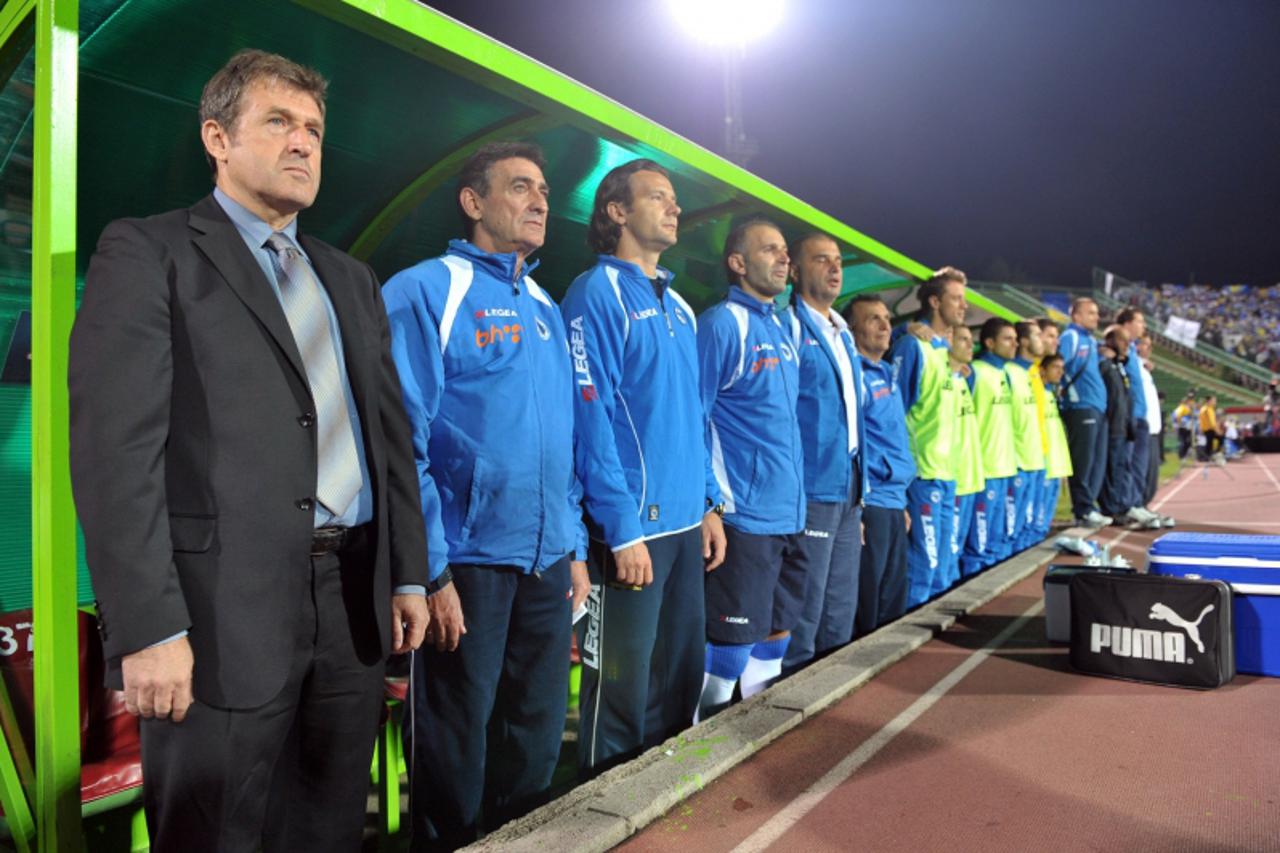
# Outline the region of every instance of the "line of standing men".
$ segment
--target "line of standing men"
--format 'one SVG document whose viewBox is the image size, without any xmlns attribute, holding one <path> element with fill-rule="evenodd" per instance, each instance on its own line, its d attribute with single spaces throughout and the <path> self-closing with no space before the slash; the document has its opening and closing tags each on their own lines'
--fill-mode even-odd
<svg viewBox="0 0 1280 853">
<path fill-rule="evenodd" d="M 316 72 L 269 53 L 239 52 L 209 81 L 201 101 L 202 136 L 216 190 L 189 210 L 108 225 L 91 264 L 71 346 L 72 469 L 112 680 L 142 720 L 146 812 L 156 850 L 351 849 L 357 845 L 387 653 L 415 650 L 409 731 L 415 846 L 450 850 L 539 803 L 549 786 L 563 732 L 572 613 L 585 608 L 580 766 L 590 774 L 660 741 L 729 701 L 901 614 L 908 603 L 907 495 L 926 492 L 918 518 L 976 492 L 973 472 L 933 470 L 921 486 L 891 348 L 890 312 L 876 296 L 855 298 L 848 323 L 831 308 L 842 286 L 839 246 L 826 234 L 808 234 L 788 247 L 778 226 L 759 218 L 739 223 L 725 243 L 728 298 L 696 318 L 658 261 L 676 241 L 680 208 L 667 173 L 645 159 L 614 169 L 598 187 L 589 230 L 598 259 L 557 305 L 532 277 L 550 213 L 541 151 L 524 142 L 483 145 L 461 168 L 457 204 L 466 239 L 378 286 L 369 267 L 298 231 L 297 217 L 319 190 L 326 82 Z M 952 381 L 970 354 L 931 342 L 912 405 Z M 958 526 L 918 523 L 930 572 L 959 551 Z M 941 329 L 958 321 L 949 283 L 928 299 Z M 914 415 L 917 431 L 952 412 L 945 407 Z M 774 307 L 790 276 L 795 288 L 790 307 Z M 953 576 L 919 578 L 930 591 Z"/>
</svg>

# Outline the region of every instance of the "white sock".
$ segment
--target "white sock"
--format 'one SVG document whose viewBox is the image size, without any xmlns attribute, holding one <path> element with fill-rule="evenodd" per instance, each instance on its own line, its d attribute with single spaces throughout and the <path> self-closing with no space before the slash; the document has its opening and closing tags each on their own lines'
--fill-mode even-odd
<svg viewBox="0 0 1280 853">
<path fill-rule="evenodd" d="M 731 699 L 738 680 L 726 678 L 708 673 L 704 673 L 704 684 L 698 707 L 694 719 L 695 724 L 708 717 L 728 704 Z"/>
<path fill-rule="evenodd" d="M 764 660 L 751 656 L 748 661 L 746 668 L 740 680 L 743 700 L 749 698 L 764 690 L 781 674 L 782 666 L 782 658 Z"/>
</svg>

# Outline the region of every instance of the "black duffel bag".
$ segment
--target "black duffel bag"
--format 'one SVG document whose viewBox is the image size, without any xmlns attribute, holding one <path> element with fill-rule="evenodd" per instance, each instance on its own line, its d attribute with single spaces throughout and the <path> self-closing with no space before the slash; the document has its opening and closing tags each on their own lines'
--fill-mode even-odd
<svg viewBox="0 0 1280 853">
<path fill-rule="evenodd" d="M 1210 689 L 1228 682 L 1236 675 L 1232 623 L 1232 593 L 1229 584 L 1215 580 L 1195 580 L 1158 576 L 1085 573 L 1070 580 L 1072 637 L 1069 656 L 1072 667 L 1085 673 L 1152 683 Z"/>
</svg>

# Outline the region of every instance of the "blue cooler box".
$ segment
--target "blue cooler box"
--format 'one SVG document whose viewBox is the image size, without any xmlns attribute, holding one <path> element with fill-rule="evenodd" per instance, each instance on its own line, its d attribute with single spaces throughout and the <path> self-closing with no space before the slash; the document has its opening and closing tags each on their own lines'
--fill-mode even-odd
<svg viewBox="0 0 1280 853">
<path fill-rule="evenodd" d="M 1262 536 L 1181 532 L 1162 535 L 1152 543 L 1147 561 L 1150 574 L 1221 580 L 1230 584 L 1234 594 L 1234 634 L 1237 671 L 1280 677 L 1280 536 Z"/>
</svg>

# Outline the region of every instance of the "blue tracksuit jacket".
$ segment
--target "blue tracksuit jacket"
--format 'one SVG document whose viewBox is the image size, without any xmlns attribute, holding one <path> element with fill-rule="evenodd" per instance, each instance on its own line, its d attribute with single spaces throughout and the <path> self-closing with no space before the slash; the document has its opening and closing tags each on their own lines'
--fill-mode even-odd
<svg viewBox="0 0 1280 853">
<path fill-rule="evenodd" d="M 713 468 L 725 506 L 725 521 L 743 532 L 755 534 L 790 534 L 803 530 L 806 506 L 803 483 L 804 467 L 796 409 L 799 379 L 797 355 L 772 303 L 763 303 L 732 285 L 726 298 L 699 317 L 698 344 L 703 405 L 710 422 L 709 437 Z"/>
<path fill-rule="evenodd" d="M 911 454 L 905 416 L 900 393 L 894 378 L 892 365 L 884 360 L 874 362 L 860 355 L 866 395 L 864 418 L 866 429 L 866 451 L 865 462 L 869 485 L 864 503 L 868 505 L 890 509 L 904 509 L 906 505 L 906 490 L 918 471 Z"/>
<path fill-rule="evenodd" d="M 585 559 L 586 543 L 578 505 L 579 491 L 573 464 L 573 371 L 561 316 L 553 301 L 529 276 L 535 263 L 516 276 L 516 254 L 487 254 L 466 241 L 453 240 L 444 256 L 420 263 L 393 276 L 382 290 L 392 333 L 392 349 L 413 434 L 432 580 L 450 563 L 518 566 L 527 572 L 544 569 L 572 551 Z"/>
<path fill-rule="evenodd" d="M 855 418 L 856 445 L 850 453 L 847 408 L 850 403 L 845 397 L 839 366 L 825 331 L 818 327 L 811 312 L 804 309 L 793 297 L 793 304 L 779 314 L 784 326 L 790 331 L 793 343 L 799 355 L 799 389 L 797 411 L 803 447 L 805 491 L 808 501 L 838 503 L 846 500 L 850 493 L 853 460 L 860 452 L 865 429 L 861 397 L 863 386 L 861 363 L 851 335 L 847 329 L 841 331 L 840 337 L 852 369 Z M 865 463 L 861 475 L 860 494 L 866 494 L 867 477 Z"/>
<path fill-rule="evenodd" d="M 1107 407 L 1107 394 L 1098 366 L 1097 344 L 1091 332 L 1072 322 L 1061 335 L 1058 348 L 1064 360 L 1064 378 L 1062 384 L 1065 390 L 1061 403 L 1062 410 L 1089 408 L 1105 412 Z"/>
<path fill-rule="evenodd" d="M 568 332 L 576 386 L 574 397 L 577 471 L 584 491 L 584 503 L 591 535 L 615 549 L 699 525 L 709 505 L 721 502 L 705 441 L 707 426 L 699 390 L 696 318 L 687 303 L 671 287 L 672 273 L 659 267 L 660 294 L 640 267 L 603 254 L 595 266 L 574 279 L 560 306 Z"/>
</svg>

